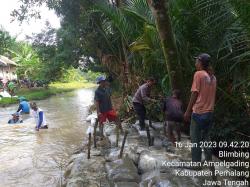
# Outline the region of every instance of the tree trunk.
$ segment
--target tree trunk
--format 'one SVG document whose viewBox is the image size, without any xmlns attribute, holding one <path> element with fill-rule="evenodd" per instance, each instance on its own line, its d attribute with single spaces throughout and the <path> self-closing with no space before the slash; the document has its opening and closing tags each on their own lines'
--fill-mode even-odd
<svg viewBox="0 0 250 187">
<path fill-rule="evenodd" d="M 119 7 L 120 7 L 121 3 L 121 0 L 116 0 L 116 6 Z"/>
<path fill-rule="evenodd" d="M 168 7 L 167 2 L 169 0 L 147 0 L 150 8 L 155 18 L 155 20 L 157 28 L 160 38 L 166 63 L 168 74 L 169 75 L 170 87 L 173 89 L 178 89 L 182 91 L 183 90 L 182 81 L 182 75 L 180 66 L 175 42 L 174 37 L 172 32 L 171 21 L 169 15 Z"/>
<path fill-rule="evenodd" d="M 126 96 L 128 91 L 129 75 L 129 69 L 128 64 L 127 51 L 125 46 L 124 41 L 122 41 L 122 45 L 124 57 L 123 70 L 124 75 L 123 77 L 124 91 L 123 91 L 125 96 Z"/>
</svg>

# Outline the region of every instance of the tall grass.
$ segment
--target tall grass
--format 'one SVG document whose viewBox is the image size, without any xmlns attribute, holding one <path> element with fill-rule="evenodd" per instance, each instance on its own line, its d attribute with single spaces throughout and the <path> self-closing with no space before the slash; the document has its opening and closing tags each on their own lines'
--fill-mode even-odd
<svg viewBox="0 0 250 187">
<path fill-rule="evenodd" d="M 51 83 L 48 88 L 35 88 L 29 89 L 25 88 L 19 89 L 17 93 L 16 92 L 16 96 L 23 96 L 28 100 L 40 100 L 45 99 L 53 95 L 60 94 L 65 92 L 69 92 L 77 89 L 84 88 L 89 88 L 95 86 L 95 84 L 86 82 L 77 82 L 63 83 L 58 82 L 54 83 Z M 6 106 L 6 105 L 18 103 L 18 99 L 17 97 L 13 97 L 11 98 L 2 98 L 0 101 L 0 106 Z"/>
</svg>

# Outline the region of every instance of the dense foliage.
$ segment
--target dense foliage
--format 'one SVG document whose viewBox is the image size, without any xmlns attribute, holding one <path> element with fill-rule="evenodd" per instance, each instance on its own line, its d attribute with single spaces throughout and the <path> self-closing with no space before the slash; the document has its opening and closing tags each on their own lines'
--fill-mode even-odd
<svg viewBox="0 0 250 187">
<path fill-rule="evenodd" d="M 10 36 L 9 33 L 2 28 L 0 31 L 0 55 L 3 55 L 11 59 L 12 59 L 18 64 L 17 69 L 17 73 L 19 78 L 23 78 L 38 79 L 42 77 L 41 73 L 43 68 L 43 66 L 40 61 L 39 57 L 37 53 L 32 47 L 30 44 L 23 42 L 17 42 L 15 38 Z"/>
<path fill-rule="evenodd" d="M 55 53 L 48 56 L 48 60 L 53 64 L 52 68 L 70 64 L 81 67 L 104 71 L 109 74 L 121 83 L 124 92 L 131 94 L 142 80 L 152 75 L 158 78 L 159 82 L 158 89 L 169 95 L 171 73 L 167 73 L 169 62 L 164 56 L 164 49 L 159 33 L 159 23 L 156 22 L 149 5 L 157 6 L 160 1 L 152 0 L 126 0 L 121 1 L 95 0 L 63 0 L 59 1 L 53 0 L 25 0 L 25 6 L 38 5 L 44 1 L 50 8 L 54 8 L 62 20 L 62 28 L 56 32 L 56 42 L 53 46 Z M 250 134 L 249 125 L 249 108 L 250 78 L 250 11 L 250 3 L 246 0 L 239 1 L 229 0 L 165 0 L 172 28 L 168 31 L 173 37 L 177 52 L 177 65 L 180 72 L 178 76 L 182 78 L 184 86 L 180 88 L 184 94 L 183 100 L 186 101 L 189 96 L 192 77 L 195 70 L 193 57 L 202 52 L 206 52 L 212 55 L 212 63 L 218 82 L 218 90 L 216 108 L 216 120 L 213 137 L 217 138 L 222 136 L 229 138 L 243 130 L 245 134 Z M 18 15 L 26 15 L 27 8 Z M 48 49 L 52 45 L 45 45 L 44 50 Z M 40 42 L 38 46 L 44 45 Z"/>
</svg>

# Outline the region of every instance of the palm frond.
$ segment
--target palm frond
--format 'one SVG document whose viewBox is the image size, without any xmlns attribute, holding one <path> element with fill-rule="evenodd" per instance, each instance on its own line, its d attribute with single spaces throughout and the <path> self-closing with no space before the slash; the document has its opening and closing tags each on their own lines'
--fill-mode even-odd
<svg viewBox="0 0 250 187">
<path fill-rule="evenodd" d="M 154 24 L 154 19 L 151 12 L 146 0 L 130 0 L 126 2 L 126 7 L 129 11 L 134 12 L 134 13 L 144 19 L 147 24 Z"/>
</svg>

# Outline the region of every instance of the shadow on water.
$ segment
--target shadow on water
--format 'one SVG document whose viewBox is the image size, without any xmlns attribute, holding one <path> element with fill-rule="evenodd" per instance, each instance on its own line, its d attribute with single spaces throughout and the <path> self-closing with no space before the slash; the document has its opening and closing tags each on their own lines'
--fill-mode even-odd
<svg viewBox="0 0 250 187">
<path fill-rule="evenodd" d="M 25 116 L 24 124 L 10 125 L 7 122 L 13 112 L 17 109 L 17 105 L 4 108 L 0 108 L 0 161 L 1 165 L 0 170 L 0 186 L 23 186 L 27 187 L 32 186 L 56 186 L 62 180 L 63 170 L 64 170 L 69 158 L 74 150 L 79 147 L 85 134 L 86 128 L 84 120 L 88 114 L 88 108 L 93 100 L 93 89 L 82 89 L 74 92 L 74 94 L 64 94 L 46 99 L 48 100 L 36 101 L 39 107 L 44 110 L 49 129 L 36 132 L 34 128 L 35 126 L 34 119 L 30 116 Z"/>
</svg>

